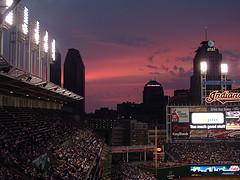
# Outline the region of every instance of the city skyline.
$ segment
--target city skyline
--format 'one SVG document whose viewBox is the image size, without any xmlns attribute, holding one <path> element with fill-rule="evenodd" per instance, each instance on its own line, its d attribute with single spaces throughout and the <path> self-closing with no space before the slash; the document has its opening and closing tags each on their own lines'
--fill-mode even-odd
<svg viewBox="0 0 240 180">
<path fill-rule="evenodd" d="M 229 62 L 230 78 L 234 79 L 238 79 L 237 72 L 239 66 L 240 50 L 239 44 L 240 40 L 238 34 L 240 27 L 238 18 L 240 14 L 238 10 L 240 2 L 225 3 L 226 1 L 206 1 L 197 2 L 183 1 L 179 2 L 175 1 L 123 1 L 119 2 L 103 1 L 82 1 L 72 0 L 67 3 L 63 0 L 47 0 L 39 2 L 35 0 L 29 1 L 23 0 L 22 4 L 27 5 L 31 14 L 37 19 L 38 16 L 43 29 L 46 26 L 56 39 L 57 46 L 62 54 L 62 59 L 65 59 L 68 48 L 75 48 L 79 50 L 83 59 L 86 69 L 86 111 L 89 112 L 103 106 L 111 107 L 115 109 L 117 103 L 124 101 L 129 101 L 142 102 L 142 92 L 145 83 L 154 78 L 163 85 L 165 94 L 172 95 L 173 90 L 179 88 L 189 88 L 190 80 L 190 76 L 192 73 L 192 64 L 195 52 L 204 38 L 204 27 L 208 26 L 208 39 L 216 40 L 216 46 L 223 55 L 223 61 Z"/>
</svg>

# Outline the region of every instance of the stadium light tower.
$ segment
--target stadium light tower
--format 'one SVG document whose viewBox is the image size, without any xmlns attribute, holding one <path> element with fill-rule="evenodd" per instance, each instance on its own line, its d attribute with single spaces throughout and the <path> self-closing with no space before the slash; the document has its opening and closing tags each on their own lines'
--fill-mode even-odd
<svg viewBox="0 0 240 180">
<path fill-rule="evenodd" d="M 13 25 L 13 11 L 10 11 L 7 15 L 6 13 L 5 22 L 9 25 Z M 10 9 L 11 5 L 12 7 L 13 1 L 14 0 L 6 0 L 6 8 L 9 9 Z"/>
<path fill-rule="evenodd" d="M 44 52 L 47 53 L 48 53 L 48 33 L 46 30 L 44 38 Z"/>
<path fill-rule="evenodd" d="M 206 74 L 207 72 L 207 62 L 206 61 L 202 61 L 201 63 L 200 61 L 200 68 L 201 74 Z"/>
<path fill-rule="evenodd" d="M 26 7 L 24 7 L 23 23 L 22 26 L 22 31 L 26 36 L 28 33 L 28 27 L 29 21 L 28 8 Z"/>
<path fill-rule="evenodd" d="M 56 48 L 55 39 L 53 39 L 52 42 L 51 46 L 53 47 L 51 47 L 52 53 L 51 51 L 52 55 L 52 60 L 55 61 L 56 59 Z"/>
<path fill-rule="evenodd" d="M 228 64 L 224 63 L 222 63 L 221 66 L 221 88 L 222 92 L 226 90 L 227 88 L 227 78 L 228 68 Z"/>
<path fill-rule="evenodd" d="M 9 14 L 17 5 L 21 0 L 5 0 L 6 9 L 0 16 L 0 24 L 1 26 L 6 18 L 9 19 L 11 16 L 7 18 L 7 17 Z"/>
<path fill-rule="evenodd" d="M 222 64 L 221 65 L 221 73 L 223 74 L 227 74 L 228 72 L 228 64 L 224 63 Z"/>
<path fill-rule="evenodd" d="M 207 62 L 205 61 L 201 61 L 200 64 L 201 80 L 201 104 L 204 104 L 206 95 L 206 82 L 207 66 Z"/>
</svg>

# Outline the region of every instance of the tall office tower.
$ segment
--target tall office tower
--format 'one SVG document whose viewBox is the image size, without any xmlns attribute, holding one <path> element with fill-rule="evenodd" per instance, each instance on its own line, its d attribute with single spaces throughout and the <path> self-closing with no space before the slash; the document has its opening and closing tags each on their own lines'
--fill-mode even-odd
<svg viewBox="0 0 240 180">
<path fill-rule="evenodd" d="M 209 41 L 205 41 L 201 42 L 201 46 L 196 50 L 196 54 L 193 61 L 193 74 L 191 77 L 191 82 L 190 88 L 191 100 L 193 104 L 200 104 L 201 102 L 201 81 L 200 62 L 202 61 L 206 61 L 207 63 L 207 71 L 206 80 L 215 80 L 213 81 L 219 80 L 220 82 L 221 76 L 221 71 L 220 67 L 222 60 L 222 55 L 219 51 L 214 45 L 214 41 L 210 40 Z M 219 89 L 221 89 L 220 85 L 211 86 L 207 85 L 207 91 Z"/>
<path fill-rule="evenodd" d="M 69 49 L 65 59 L 64 66 L 64 88 L 65 88 L 83 97 L 85 97 L 85 67 L 79 52 L 78 50 L 72 48 L 70 49 Z M 84 115 L 85 113 L 85 100 L 83 99 L 77 104 L 75 110 L 77 114 Z"/>
<path fill-rule="evenodd" d="M 162 105 L 164 102 L 164 93 L 162 85 L 156 81 L 155 80 L 151 80 L 144 86 L 143 97 L 143 104 L 147 106 L 151 106 L 153 107 Z"/>
<path fill-rule="evenodd" d="M 161 84 L 154 80 L 150 80 L 144 87 L 143 96 L 143 104 L 146 114 L 149 123 L 153 124 L 157 123 L 158 124 L 164 124 L 165 122 L 165 107 L 167 103 L 167 98 L 164 94 L 163 88 Z"/>
<path fill-rule="evenodd" d="M 50 80 L 51 82 L 60 86 L 61 86 L 61 55 L 59 51 L 57 51 L 55 57 L 56 55 L 56 59 L 50 66 Z"/>
</svg>

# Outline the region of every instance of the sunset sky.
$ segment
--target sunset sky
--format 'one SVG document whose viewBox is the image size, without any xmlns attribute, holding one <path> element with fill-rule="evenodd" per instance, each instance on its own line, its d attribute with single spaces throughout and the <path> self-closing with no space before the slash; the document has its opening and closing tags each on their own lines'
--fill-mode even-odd
<svg viewBox="0 0 240 180">
<path fill-rule="evenodd" d="M 86 109 L 88 113 L 100 107 L 105 107 L 116 108 L 116 104 L 125 101 L 142 102 L 142 93 L 144 84 L 151 79 L 155 79 L 161 83 L 164 89 L 166 95 L 172 95 L 174 89 L 185 88 L 189 88 L 189 79 L 192 72 L 192 62 L 196 49 L 204 38 L 204 27 L 208 27 L 208 39 L 215 40 L 216 46 L 223 55 L 223 60 L 229 63 L 230 74 L 230 78 L 235 79 L 240 79 L 239 75 L 240 61 L 240 1 L 234 0 L 203 0 L 199 1 L 185 0 L 40 0 L 22 0 L 22 4 L 27 6 L 30 12 L 30 16 L 40 21 L 42 30 L 48 30 L 51 36 L 55 37 L 58 48 L 62 55 L 63 62 L 68 48 L 75 48 L 79 50 L 83 59 L 86 70 Z"/>
</svg>

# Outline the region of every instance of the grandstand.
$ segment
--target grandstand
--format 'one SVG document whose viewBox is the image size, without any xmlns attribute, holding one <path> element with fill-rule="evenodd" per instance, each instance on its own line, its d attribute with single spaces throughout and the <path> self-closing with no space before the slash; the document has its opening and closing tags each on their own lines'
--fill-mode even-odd
<svg viewBox="0 0 240 180">
<path fill-rule="evenodd" d="M 82 121 L 77 114 L 71 114 L 72 104 L 77 103 L 83 99 L 81 96 L 49 81 L 49 68 L 50 64 L 54 59 L 55 48 L 51 47 L 51 52 L 46 49 L 42 49 L 39 39 L 33 39 L 38 36 L 29 37 L 34 34 L 20 30 L 18 25 L 12 27 L 4 21 L 0 30 L 9 35 L 17 30 L 19 37 L 15 41 L 9 42 L 1 40 L 2 42 L 0 49 L 0 153 L 0 179 L 16 180 L 29 179 L 49 179 L 53 180 L 66 179 L 80 179 L 84 180 L 91 179 L 100 179 L 102 172 L 102 162 L 108 151 L 103 140 L 82 126 Z M 22 47 L 11 44 L 28 44 L 28 48 L 23 48 L 26 52 L 17 49 Z M 22 13 L 22 9 L 19 5 L 18 8 L 13 10 L 15 19 L 21 17 L 15 16 L 17 12 Z M 1 16 L 6 11 L 2 11 L 7 6 L 1 6 Z M 7 47 L 10 47 L 9 52 L 5 52 Z M 34 32 L 39 34 L 39 30 L 35 29 Z M 30 22 L 33 23 L 39 26 L 38 22 Z M 29 32 L 34 30 L 29 27 Z M 51 58 L 43 59 L 46 57 L 53 57 Z M 68 111 L 63 110 L 65 107 Z M 45 63 L 41 63 L 44 59 Z"/>
<path fill-rule="evenodd" d="M 104 153 L 104 144 L 103 140 L 96 136 L 90 131 L 80 126 L 80 121 L 71 114 L 62 110 L 63 106 L 65 106 L 69 103 L 76 102 L 83 98 L 61 87 L 11 65 L 1 56 L 0 77 L 0 145 L 1 149 L 0 162 L 0 175 L 1 179 L 97 179 L 101 174 L 101 165 Z"/>
<path fill-rule="evenodd" d="M 32 109 L 24 108 L 5 107 L 1 109 L 1 168 L 9 168 L 9 171 L 14 172 L 19 176 L 23 177 L 49 179 L 60 179 L 64 178 L 87 179 L 92 176 L 96 175 L 96 171 L 99 171 L 98 167 L 103 146 L 103 141 L 88 130 L 82 128 L 78 126 L 78 123 L 68 117 L 68 115 L 62 115 L 61 112 L 54 110 Z"/>
<path fill-rule="evenodd" d="M 117 180 L 121 179 L 126 180 L 138 179 L 145 180 L 156 180 L 156 179 L 151 173 L 144 171 L 137 167 L 126 163 L 124 163 L 119 165 L 114 168 L 113 173 L 112 180 Z"/>
<path fill-rule="evenodd" d="M 240 163 L 240 142 L 236 141 L 229 141 L 231 142 L 225 141 L 213 141 L 209 142 L 207 141 L 197 142 L 193 142 L 189 141 L 191 142 L 175 143 L 170 143 L 165 146 L 167 152 L 172 155 L 173 159 L 174 162 L 178 162 L 184 164 L 236 164 Z"/>
</svg>

